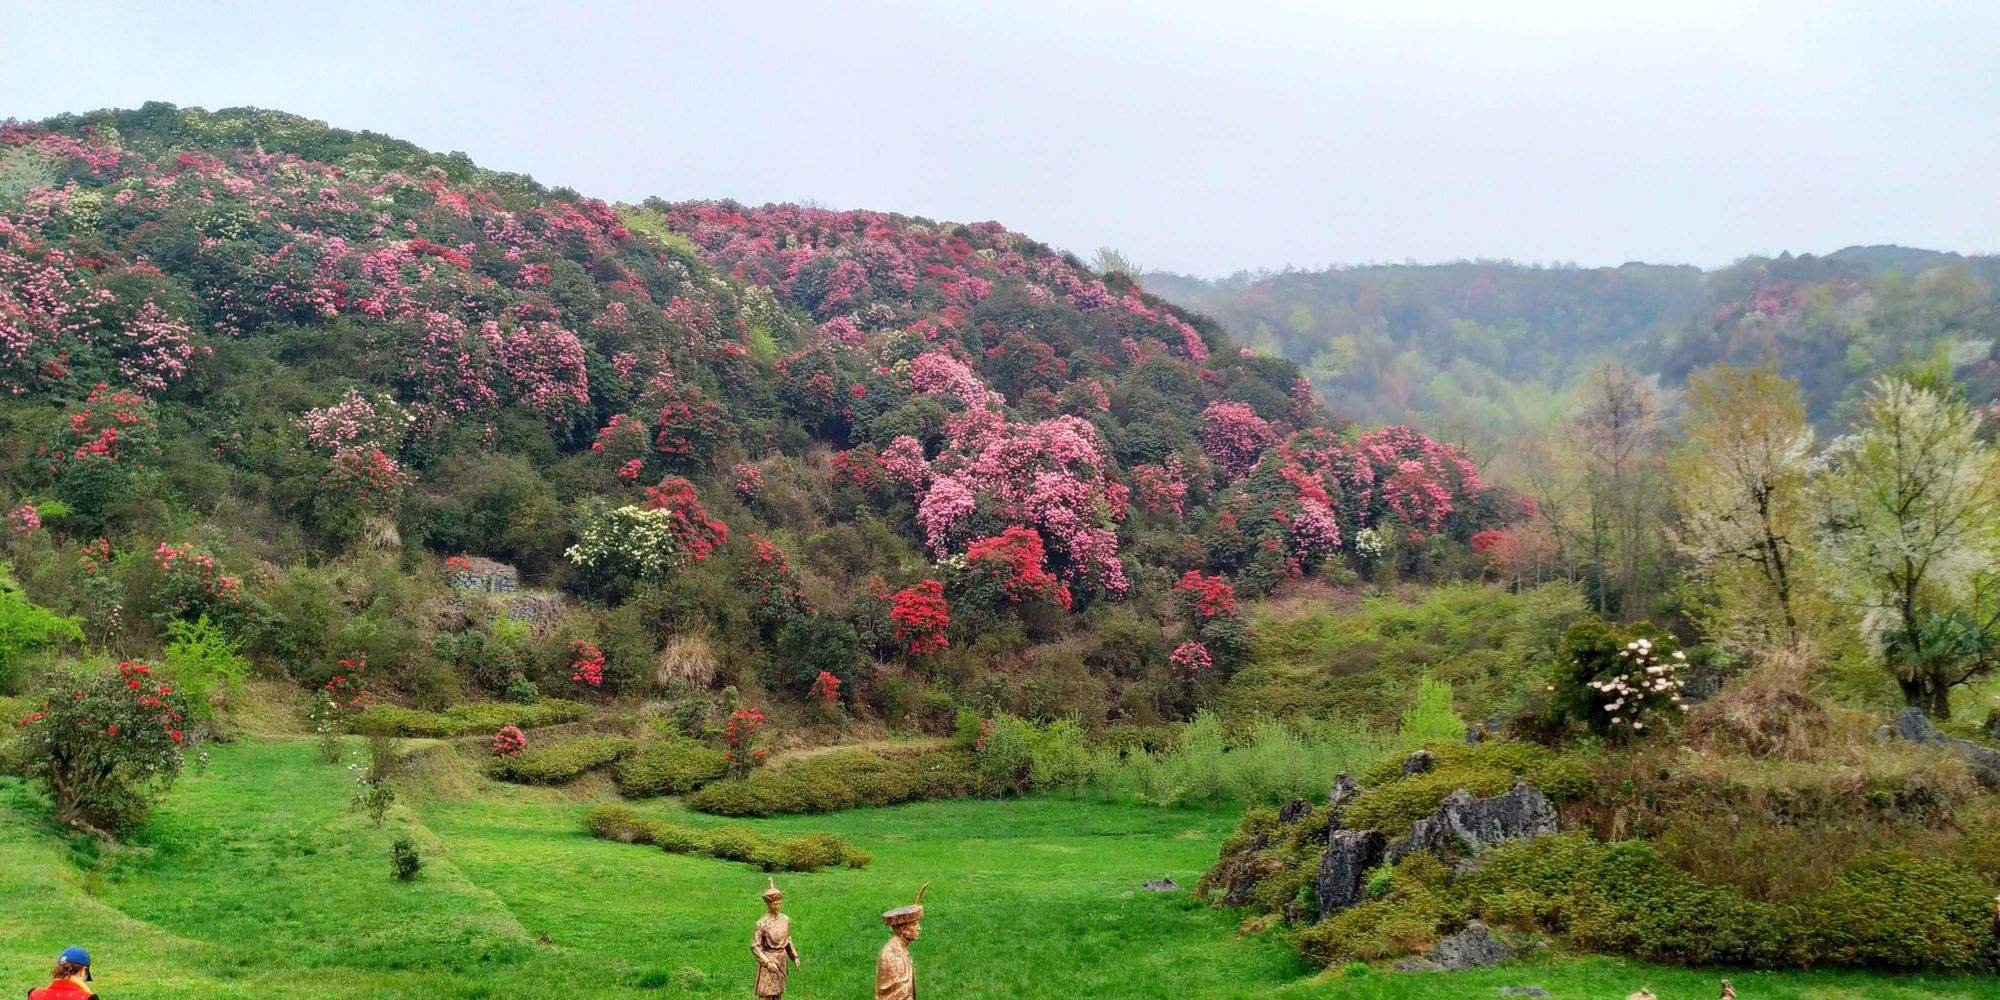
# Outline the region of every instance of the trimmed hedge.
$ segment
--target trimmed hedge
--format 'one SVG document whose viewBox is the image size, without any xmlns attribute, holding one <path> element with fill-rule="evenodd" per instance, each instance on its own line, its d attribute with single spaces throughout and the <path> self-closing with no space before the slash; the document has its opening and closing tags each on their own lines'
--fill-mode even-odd
<svg viewBox="0 0 2000 1000">
<path fill-rule="evenodd" d="M 514 756 L 494 759 L 490 771 L 497 779 L 527 784 L 558 784 L 572 780 L 593 769 L 612 763 L 631 751 L 634 741 L 628 737 L 594 734 L 546 744 L 531 745 Z"/>
<path fill-rule="evenodd" d="M 828 812 L 863 806 L 882 806 L 916 801 L 1000 795 L 1005 789 L 983 776 L 973 752 L 957 748 L 879 751 L 852 748 L 831 751 L 755 772 L 745 778 L 719 781 L 706 785 L 687 800 L 690 808 L 715 815 L 749 817 Z"/>
<path fill-rule="evenodd" d="M 375 705 L 362 710 L 348 720 L 347 727 L 353 733 L 374 736 L 443 738 L 491 732 L 510 724 L 525 729 L 579 721 L 589 713 L 586 705 L 562 699 L 545 699 L 530 705 L 498 702 L 469 703 L 453 706 L 443 712 L 430 712 L 391 705 Z"/>
<path fill-rule="evenodd" d="M 642 817 L 625 807 L 601 806 L 588 811 L 583 824 L 595 837 L 629 843 L 654 845 L 671 854 L 697 854 L 721 860 L 751 864 L 766 870 L 812 872 L 841 865 L 860 870 L 872 863 L 872 855 L 831 834 L 815 833 L 784 840 L 773 839 L 747 827 L 728 826 L 705 830 L 661 820 Z"/>
<path fill-rule="evenodd" d="M 726 754 L 683 736 L 646 741 L 617 764 L 614 774 L 620 793 L 631 798 L 686 794 L 722 777 L 729 770 Z"/>
</svg>

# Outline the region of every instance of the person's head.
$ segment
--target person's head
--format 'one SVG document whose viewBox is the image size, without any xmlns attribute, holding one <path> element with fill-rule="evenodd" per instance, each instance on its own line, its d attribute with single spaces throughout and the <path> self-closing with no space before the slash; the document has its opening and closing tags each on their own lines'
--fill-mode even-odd
<svg viewBox="0 0 2000 1000">
<path fill-rule="evenodd" d="M 921 920 L 913 920 L 895 926 L 894 931 L 895 935 L 907 942 L 913 942 L 920 936 Z"/>
<path fill-rule="evenodd" d="M 90 968 L 91 958 L 84 949 L 72 946 L 61 953 L 51 973 L 52 980 L 69 980 L 79 982 L 91 982 Z"/>
<path fill-rule="evenodd" d="M 783 898 L 783 893 L 775 884 L 774 879 L 767 878 L 767 888 L 762 897 L 770 914 L 779 914 Z"/>
</svg>

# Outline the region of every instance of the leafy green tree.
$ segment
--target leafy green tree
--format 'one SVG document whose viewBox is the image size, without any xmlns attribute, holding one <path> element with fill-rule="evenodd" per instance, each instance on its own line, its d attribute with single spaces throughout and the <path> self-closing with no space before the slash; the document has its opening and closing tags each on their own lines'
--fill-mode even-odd
<svg viewBox="0 0 2000 1000">
<path fill-rule="evenodd" d="M 2000 454 L 1981 434 L 1982 417 L 1948 378 L 1932 372 L 1881 380 L 1865 402 L 1857 433 L 1830 448 L 1829 470 L 1821 485 L 1827 552 L 1859 611 L 1865 636 L 1879 646 L 1908 703 L 1939 719 L 1949 716 L 1951 690 L 1991 671 L 1996 661 L 1984 651 L 2000 618 L 1995 571 L 2000 562 Z"/>
<path fill-rule="evenodd" d="M 1743 369 L 1724 365 L 1698 371 L 1689 381 L 1683 427 L 1687 441 L 1674 458 L 1672 484 L 1680 521 L 1674 536 L 1677 546 L 1714 585 L 1720 598 L 1708 631 L 1723 645 L 1736 648 L 1799 647 L 1803 641 L 1800 606 L 1808 599 L 1811 511 L 1807 482 L 1814 438 L 1797 385 L 1771 368 Z"/>
</svg>

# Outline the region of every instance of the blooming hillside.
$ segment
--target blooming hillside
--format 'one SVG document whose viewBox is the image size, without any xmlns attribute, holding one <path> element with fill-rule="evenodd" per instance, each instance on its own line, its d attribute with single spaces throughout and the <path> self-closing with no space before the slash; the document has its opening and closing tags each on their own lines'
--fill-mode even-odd
<svg viewBox="0 0 2000 1000">
<path fill-rule="evenodd" d="M 963 656 L 959 680 L 1089 629 L 1083 615 L 1103 605 L 1153 631 L 1116 685 L 1156 677 L 1147 712 L 1185 709 L 1191 682 L 1241 649 L 1233 600 L 1334 566 L 1432 568 L 1462 557 L 1474 530 L 1511 516 L 1460 450 L 1398 427 L 1355 434 L 1328 417 L 1293 364 L 1238 348 L 1215 325 L 994 223 L 948 224 L 880 213 L 706 202 L 618 207 L 386 139 L 267 112 L 147 108 L 0 126 L 0 494 L 9 499 L 11 557 L 61 610 L 92 613 L 108 644 L 147 648 L 188 602 L 166 606 L 161 582 L 110 553 L 170 548 L 243 574 L 228 620 L 250 650 L 316 682 L 331 664 L 364 652 L 393 689 L 438 700 L 542 685 L 610 691 L 674 677 L 767 690 L 833 689 L 893 712 L 889 666 Z M 527 638 L 475 618 L 438 624 L 385 590 L 326 610 L 304 566 L 387 551 L 403 570 L 463 576 L 470 556 L 499 560 L 570 602 Z M 1188 574 L 1232 591 L 1229 615 L 1151 618 Z M 1115 682 L 1087 658 L 1047 670 Z M 590 671 L 573 668 L 579 642 L 597 652 Z"/>
</svg>

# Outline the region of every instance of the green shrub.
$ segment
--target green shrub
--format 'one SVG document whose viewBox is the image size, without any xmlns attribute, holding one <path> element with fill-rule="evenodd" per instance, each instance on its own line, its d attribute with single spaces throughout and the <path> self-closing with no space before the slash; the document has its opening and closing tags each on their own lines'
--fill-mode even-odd
<svg viewBox="0 0 2000 1000">
<path fill-rule="evenodd" d="M 491 732 L 510 724 L 525 729 L 578 721 L 588 714 L 588 706 L 563 699 L 545 699 L 529 706 L 491 701 L 456 705 L 442 712 L 429 712 L 392 705 L 374 705 L 354 714 L 347 722 L 350 731 L 364 735 L 441 738 Z"/>
<path fill-rule="evenodd" d="M 1389 899 L 1364 901 L 1300 931 L 1293 940 L 1304 958 L 1322 967 L 1351 960 L 1374 961 L 1422 952 L 1435 945 L 1446 908 L 1442 898 L 1426 889 Z"/>
<path fill-rule="evenodd" d="M 632 750 L 633 741 L 628 737 L 592 734 L 552 743 L 533 744 L 511 757 L 494 759 L 491 766 L 493 776 L 502 780 L 528 784 L 558 784 L 572 780 L 591 770 L 614 762 Z"/>
<path fill-rule="evenodd" d="M 396 837 L 391 846 L 391 866 L 393 876 L 400 881 L 412 881 L 419 875 L 423 866 L 423 860 L 413 839 L 407 833 Z"/>
<path fill-rule="evenodd" d="M 743 817 L 826 812 L 865 806 L 882 806 L 911 801 L 971 797 L 995 794 L 999 790 L 976 769 L 972 755 L 956 748 L 880 752 L 857 748 L 830 751 L 753 772 L 745 778 L 716 781 L 704 786 L 687 799 L 691 809 L 718 815 Z"/>
<path fill-rule="evenodd" d="M 29 601 L 19 591 L 12 588 L 12 581 L 0 566 L 0 694 L 18 692 L 22 680 L 21 671 L 29 654 L 68 643 L 81 643 L 84 639 L 80 619 L 58 615 Z"/>
<path fill-rule="evenodd" d="M 673 854 L 696 853 L 719 860 L 747 863 L 768 870 L 810 872 L 843 865 L 858 869 L 872 863 L 872 855 L 831 834 L 813 833 L 787 840 L 774 840 L 751 828 L 732 825 L 704 830 L 670 822 L 645 818 L 622 806 L 598 806 L 585 814 L 584 827 L 595 837 L 627 843 L 651 845 Z"/>
<path fill-rule="evenodd" d="M 1404 744 L 1415 745 L 1430 742 L 1463 742 L 1468 727 L 1453 709 L 1451 684 L 1435 677 L 1427 670 L 1420 677 L 1415 704 L 1402 715 L 1400 734 Z"/>
<path fill-rule="evenodd" d="M 1370 598 L 1355 610 L 1280 617 L 1257 613 L 1247 659 L 1231 676 L 1218 707 L 1228 715 L 1337 718 L 1380 731 L 1394 731 L 1425 671 L 1453 686 L 1454 700 L 1466 718 L 1481 720 L 1514 715 L 1543 690 L 1547 665 L 1554 659 L 1564 627 L 1584 612 L 1584 602 L 1574 587 L 1558 583 L 1518 592 L 1497 586 L 1457 585 L 1426 589 L 1413 601 L 1393 596 Z"/>
<path fill-rule="evenodd" d="M 1814 947 L 1819 960 L 1830 964 L 1899 969 L 1974 970 L 1990 965 L 1992 885 L 1971 870 L 1943 859 L 1918 858 L 1902 851 L 1873 851 L 1857 856 L 1843 872 L 1840 882 L 1802 908 L 1813 924 Z"/>
<path fill-rule="evenodd" d="M 210 622 L 205 615 L 193 621 L 175 620 L 168 624 L 169 641 L 164 654 L 165 665 L 176 683 L 187 695 L 191 709 L 197 718 L 208 720 L 214 717 L 214 702 L 237 690 L 248 676 L 250 664 L 241 654 L 242 641 L 230 637 Z"/>
<path fill-rule="evenodd" d="M 723 776 L 729 770 L 726 754 L 691 739 L 670 737 L 643 742 L 635 751 L 618 762 L 614 774 L 620 793 L 631 798 L 686 794 Z"/>
<path fill-rule="evenodd" d="M 1210 805 L 1228 802 L 1279 804 L 1300 797 L 1319 799 L 1339 773 L 1357 773 L 1392 753 L 1394 742 L 1346 724 L 1304 719 L 1291 724 L 1260 722 L 1244 737 L 1231 738 L 1218 715 L 1203 711 L 1171 738 L 1169 748 L 1156 751 L 1105 749 L 1098 754 L 1089 782 L 1095 792 L 1105 799 L 1164 805 Z"/>
</svg>

